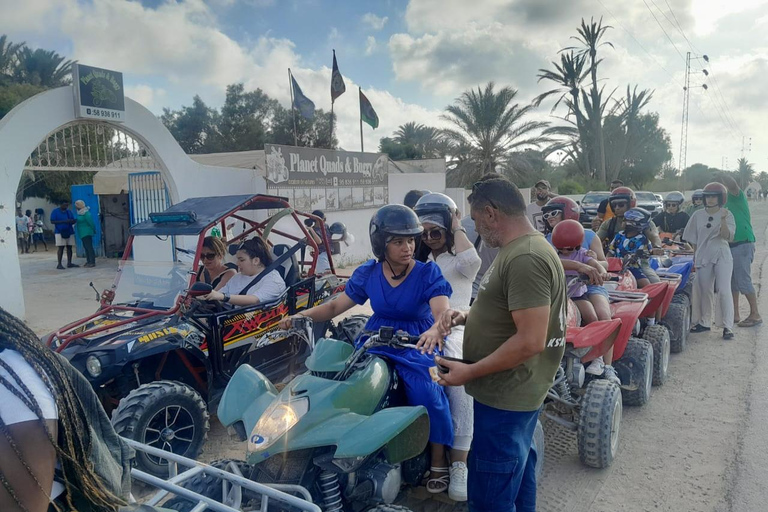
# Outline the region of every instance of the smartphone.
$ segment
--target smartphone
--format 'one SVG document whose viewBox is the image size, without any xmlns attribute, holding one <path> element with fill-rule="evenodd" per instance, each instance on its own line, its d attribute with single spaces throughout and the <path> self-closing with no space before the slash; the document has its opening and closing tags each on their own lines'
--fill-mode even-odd
<svg viewBox="0 0 768 512">
<path fill-rule="evenodd" d="M 473 362 L 463 359 L 456 358 L 445 356 L 439 356 L 443 359 L 449 361 L 458 362 L 466 364 L 473 364 Z M 438 368 L 441 373 L 449 373 L 449 369 L 446 367 L 437 363 L 436 364 Z"/>
</svg>

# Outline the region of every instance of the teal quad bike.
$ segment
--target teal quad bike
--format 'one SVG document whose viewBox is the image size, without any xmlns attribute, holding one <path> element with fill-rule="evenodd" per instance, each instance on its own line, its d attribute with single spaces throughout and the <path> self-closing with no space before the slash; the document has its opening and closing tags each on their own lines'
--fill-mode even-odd
<svg viewBox="0 0 768 512">
<path fill-rule="evenodd" d="M 247 461 L 217 461 L 213 466 L 223 468 L 234 464 L 241 475 L 261 484 L 302 489 L 302 497 L 310 496 L 323 512 L 410 511 L 406 507 L 396 504 L 403 488 L 419 486 L 427 475 L 429 467 L 428 439 L 430 427 L 428 414 L 424 406 L 407 406 L 403 386 L 391 363 L 382 356 L 369 353 L 374 347 L 389 347 L 413 351 L 419 338 L 384 326 L 373 334 L 357 349 L 350 342 L 329 338 L 320 339 L 306 362 L 307 372 L 295 378 L 280 391 L 263 375 L 248 365 L 243 365 L 235 372 L 224 393 L 218 408 L 218 419 L 243 441 L 247 441 Z M 209 474 L 188 480 L 184 485 L 189 490 L 218 500 L 222 499 L 220 482 Z M 295 317 L 291 329 L 275 335 L 290 334 L 300 336 L 313 345 L 311 319 Z M 242 498 L 243 510 L 284 511 L 295 510 L 278 503 L 259 509 L 258 498 L 245 492 Z M 543 465 L 544 435 L 540 422 L 533 438 L 539 455 L 536 471 L 539 476 Z M 180 498 L 165 507 L 185 512 L 193 510 L 191 502 Z"/>
</svg>

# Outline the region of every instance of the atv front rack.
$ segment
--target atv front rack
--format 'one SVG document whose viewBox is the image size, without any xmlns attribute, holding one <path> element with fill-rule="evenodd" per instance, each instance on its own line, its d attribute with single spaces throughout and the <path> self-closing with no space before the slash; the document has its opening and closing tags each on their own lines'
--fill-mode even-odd
<svg viewBox="0 0 768 512">
<path fill-rule="evenodd" d="M 243 504 L 243 491 L 260 496 L 261 505 L 258 510 L 267 511 L 271 500 L 300 511 L 322 512 L 320 507 L 312 502 L 311 495 L 307 489 L 298 485 L 272 484 L 261 484 L 248 479 L 243 476 L 235 463 L 230 463 L 225 471 L 194 460 L 127 439 L 123 438 L 128 445 L 135 450 L 167 460 L 169 464 L 169 480 L 164 480 L 134 468 L 131 473 L 134 480 L 142 482 L 159 490 L 142 504 L 152 506 L 157 506 L 171 495 L 180 497 L 196 503 L 191 512 L 240 512 Z M 200 474 L 206 474 L 220 479 L 222 487 L 222 503 L 183 487 L 183 483 Z M 179 473 L 180 466 L 184 469 Z"/>
</svg>

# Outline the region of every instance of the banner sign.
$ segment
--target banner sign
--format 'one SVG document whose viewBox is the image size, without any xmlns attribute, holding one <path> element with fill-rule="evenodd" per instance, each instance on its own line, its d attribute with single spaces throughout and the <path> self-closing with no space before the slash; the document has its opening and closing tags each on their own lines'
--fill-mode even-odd
<svg viewBox="0 0 768 512">
<path fill-rule="evenodd" d="M 267 188 L 271 193 L 289 198 L 289 202 L 297 209 L 303 211 L 321 210 L 325 211 L 344 210 L 381 206 L 388 203 L 388 157 L 384 154 L 339 151 L 280 145 L 265 144 Z"/>
<path fill-rule="evenodd" d="M 120 122 L 125 121 L 125 103 L 122 73 L 75 63 L 73 67 L 73 83 L 75 95 L 75 114 L 77 118 L 99 119 Z"/>
</svg>

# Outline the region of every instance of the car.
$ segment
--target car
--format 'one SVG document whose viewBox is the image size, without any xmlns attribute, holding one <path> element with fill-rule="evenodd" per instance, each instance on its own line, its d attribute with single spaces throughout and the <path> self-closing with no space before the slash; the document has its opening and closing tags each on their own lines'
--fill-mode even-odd
<svg viewBox="0 0 768 512">
<path fill-rule="evenodd" d="M 610 196 L 610 191 L 588 191 L 579 202 L 581 210 L 579 219 L 582 225 L 587 228 L 591 228 L 591 224 L 597 213 L 598 208 L 601 202 Z"/>
<path fill-rule="evenodd" d="M 663 210 L 663 201 L 658 198 L 657 195 L 652 192 L 646 191 L 638 191 L 635 192 L 637 199 L 637 206 L 646 210 L 655 215 Z"/>
<path fill-rule="evenodd" d="M 44 343 L 63 356 L 90 381 L 119 435 L 192 459 L 198 457 L 209 430 L 209 409 L 214 410 L 236 368 L 247 363 L 274 382 L 288 382 L 305 368 L 304 362 L 313 349 L 300 337 L 276 338 L 271 335 L 282 318 L 339 296 L 345 289 L 347 278 L 336 274 L 331 261 L 331 272 L 315 276 L 319 249 L 302 220 L 311 219 L 319 226 L 326 247 L 331 247 L 331 239 L 322 221 L 313 215 L 295 211 L 285 198 L 265 194 L 190 198 L 131 227 L 129 239 L 112 288 L 101 293 L 99 308 L 94 314 L 69 324 L 42 338 Z M 211 291 L 210 285 L 195 282 L 205 236 L 220 233 L 233 255 L 238 243 L 259 234 L 271 248 L 275 259 L 254 281 L 276 269 L 287 284 L 285 293 L 274 301 L 245 306 L 199 299 Z M 168 475 L 167 460 L 142 452 L 136 458 L 138 469 L 157 476 Z M 336 327 L 328 321 L 313 325 L 318 339 Z M 243 227 L 239 235 L 229 234 L 235 222 Z M 151 262 L 131 255 L 152 254 Z"/>
</svg>

